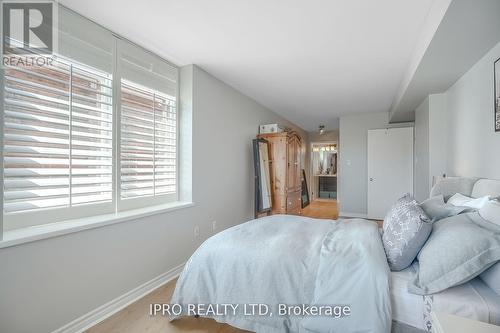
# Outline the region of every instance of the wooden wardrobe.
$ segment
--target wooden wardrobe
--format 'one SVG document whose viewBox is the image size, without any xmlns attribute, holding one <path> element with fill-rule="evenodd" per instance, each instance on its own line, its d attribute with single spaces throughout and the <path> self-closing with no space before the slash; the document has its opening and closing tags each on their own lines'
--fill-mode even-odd
<svg viewBox="0 0 500 333">
<path fill-rule="evenodd" d="M 301 215 L 301 138 L 294 132 L 283 132 L 281 133 L 260 134 L 257 138 L 263 138 L 269 142 L 270 156 L 270 172 L 272 195 L 272 214 L 286 214 Z"/>
</svg>

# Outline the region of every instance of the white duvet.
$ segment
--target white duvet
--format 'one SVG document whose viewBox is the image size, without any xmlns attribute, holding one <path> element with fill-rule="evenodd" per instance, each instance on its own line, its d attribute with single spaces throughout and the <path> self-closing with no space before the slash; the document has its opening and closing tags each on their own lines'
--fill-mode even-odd
<svg viewBox="0 0 500 333">
<path fill-rule="evenodd" d="M 359 219 L 331 221 L 284 215 L 277 215 L 250 221 L 226 230 L 205 241 L 189 260 L 178 280 L 171 304 L 182 304 L 183 315 L 192 315 L 194 310 L 198 315 L 212 318 L 239 328 L 257 332 L 390 332 L 391 322 L 391 312 L 389 292 L 390 273 L 376 223 Z"/>
</svg>

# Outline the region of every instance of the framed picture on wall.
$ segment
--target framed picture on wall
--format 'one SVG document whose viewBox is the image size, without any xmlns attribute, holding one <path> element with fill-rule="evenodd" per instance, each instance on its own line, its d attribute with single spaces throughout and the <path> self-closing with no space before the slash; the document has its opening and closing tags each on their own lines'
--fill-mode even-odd
<svg viewBox="0 0 500 333">
<path fill-rule="evenodd" d="M 495 126 L 495 130 L 496 132 L 500 132 L 500 59 L 498 59 L 494 64 L 494 77 L 495 89 L 494 87 L 495 95 L 495 110 L 494 114 Z"/>
</svg>

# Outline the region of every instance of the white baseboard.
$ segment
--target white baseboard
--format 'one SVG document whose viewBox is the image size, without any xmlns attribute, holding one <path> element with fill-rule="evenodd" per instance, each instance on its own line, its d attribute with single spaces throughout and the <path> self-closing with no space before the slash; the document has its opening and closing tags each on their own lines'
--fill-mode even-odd
<svg viewBox="0 0 500 333">
<path fill-rule="evenodd" d="M 339 212 L 339 218 L 345 217 L 354 218 L 367 218 L 367 214 L 354 213 L 346 212 L 341 212 L 343 211 Z"/>
<path fill-rule="evenodd" d="M 99 307 L 65 325 L 62 327 L 52 332 L 54 333 L 79 333 L 84 331 L 111 316 L 124 308 L 134 302 L 179 276 L 185 264 L 184 263 L 164 273 L 136 288 Z"/>
</svg>

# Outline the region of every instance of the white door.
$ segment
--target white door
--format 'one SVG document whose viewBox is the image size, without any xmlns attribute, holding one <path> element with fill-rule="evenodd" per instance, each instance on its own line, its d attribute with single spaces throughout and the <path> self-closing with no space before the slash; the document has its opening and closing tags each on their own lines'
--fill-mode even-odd
<svg viewBox="0 0 500 333">
<path fill-rule="evenodd" d="M 388 211 L 395 201 L 406 193 L 413 194 L 413 154 L 414 140 L 413 127 L 406 127 L 404 128 L 378 129 L 368 131 L 368 218 L 377 219 L 383 219 Z"/>
</svg>

